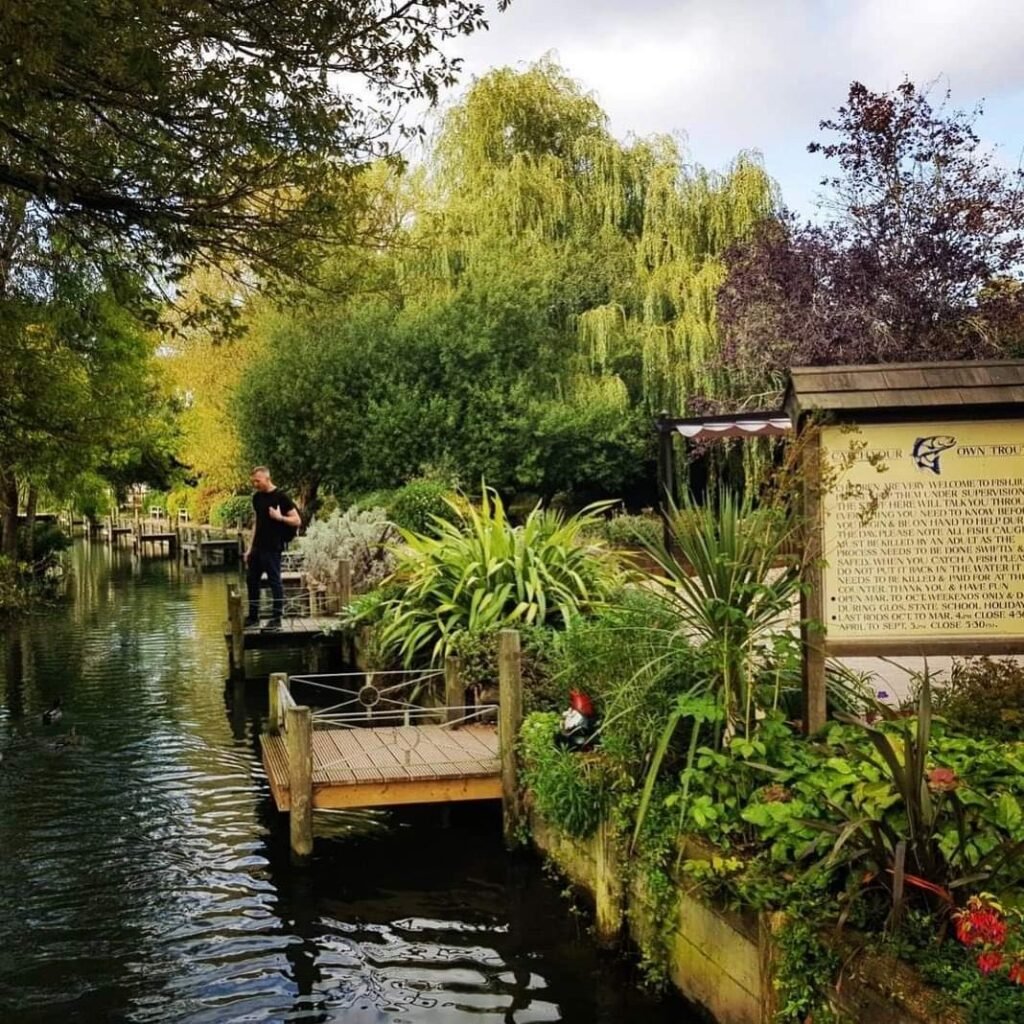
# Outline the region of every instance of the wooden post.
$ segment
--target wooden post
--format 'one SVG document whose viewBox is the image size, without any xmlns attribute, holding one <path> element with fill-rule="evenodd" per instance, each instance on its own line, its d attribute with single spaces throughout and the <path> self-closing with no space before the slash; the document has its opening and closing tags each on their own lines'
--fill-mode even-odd
<svg viewBox="0 0 1024 1024">
<path fill-rule="evenodd" d="M 290 844 L 293 855 L 301 860 L 312 854 L 313 842 L 312 819 L 312 710 L 305 706 L 294 706 L 287 709 L 285 719 L 288 766 L 290 814 Z"/>
<path fill-rule="evenodd" d="M 347 559 L 341 559 L 338 564 L 336 575 L 337 599 L 339 612 L 352 602 L 352 562 Z"/>
<path fill-rule="evenodd" d="M 658 505 L 663 524 L 663 541 L 667 550 L 671 547 L 672 539 L 671 522 L 672 508 L 676 499 L 674 481 L 674 453 L 673 442 L 674 436 L 669 420 L 669 415 L 666 410 L 659 414 L 657 422 L 658 438 L 657 469 L 657 483 Z"/>
<path fill-rule="evenodd" d="M 826 695 L 825 654 L 822 553 L 821 493 L 822 484 L 820 438 L 816 431 L 814 436 L 805 439 L 802 461 L 802 473 L 804 485 L 804 527 L 807 537 L 804 554 L 804 586 L 801 596 L 801 636 L 803 644 L 802 682 L 803 686 L 803 729 L 806 734 L 815 733 L 825 725 L 827 716 Z"/>
<path fill-rule="evenodd" d="M 446 721 L 450 723 L 465 716 L 464 709 L 466 703 L 465 687 L 461 679 L 459 658 L 450 654 L 445 661 L 445 691 Z"/>
<path fill-rule="evenodd" d="M 282 724 L 281 697 L 281 689 L 289 690 L 288 677 L 286 673 L 272 673 L 269 679 L 267 733 L 274 735 L 280 734 Z"/>
<path fill-rule="evenodd" d="M 506 846 L 510 848 L 519 843 L 520 806 L 518 789 L 516 749 L 522 717 L 522 689 L 520 633 L 515 630 L 501 630 L 498 635 L 499 685 L 499 750 L 501 766 L 504 837 Z"/>
<path fill-rule="evenodd" d="M 228 588 L 228 609 L 231 637 L 231 666 L 234 672 L 244 674 L 244 620 L 242 596 L 237 584 L 230 584 Z"/>
<path fill-rule="evenodd" d="M 310 618 L 316 618 L 318 614 L 318 596 L 316 586 L 311 578 L 307 574 L 306 579 L 308 590 L 308 600 L 309 614 Z"/>
</svg>

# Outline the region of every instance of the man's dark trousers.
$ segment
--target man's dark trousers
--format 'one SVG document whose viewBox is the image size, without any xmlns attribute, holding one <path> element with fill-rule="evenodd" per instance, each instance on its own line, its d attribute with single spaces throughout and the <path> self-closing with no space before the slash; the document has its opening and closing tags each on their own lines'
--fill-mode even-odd
<svg viewBox="0 0 1024 1024">
<path fill-rule="evenodd" d="M 283 612 L 284 595 L 281 577 L 281 563 L 282 551 L 273 549 L 263 549 L 256 547 L 252 552 L 249 560 L 247 576 L 248 599 L 249 603 L 248 618 L 254 621 L 259 618 L 260 592 L 260 583 L 262 576 L 266 574 L 272 594 L 272 621 L 280 622 Z"/>
</svg>

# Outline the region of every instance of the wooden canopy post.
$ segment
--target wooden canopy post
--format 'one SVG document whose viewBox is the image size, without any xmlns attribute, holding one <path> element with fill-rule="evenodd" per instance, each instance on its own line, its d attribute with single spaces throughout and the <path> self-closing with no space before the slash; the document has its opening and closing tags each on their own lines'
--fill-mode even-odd
<svg viewBox="0 0 1024 1024">
<path fill-rule="evenodd" d="M 288 762 L 290 845 L 294 857 L 300 860 L 307 858 L 313 851 L 312 809 L 312 710 L 307 706 L 292 706 L 287 709 L 285 714 L 286 744 Z"/>
<path fill-rule="evenodd" d="M 499 713 L 499 751 L 501 767 L 503 814 L 503 829 L 506 846 L 510 848 L 519 844 L 521 812 L 518 789 L 516 748 L 522 717 L 522 678 L 520 633 L 515 630 L 501 630 L 498 635 Z"/>
<path fill-rule="evenodd" d="M 801 638 L 803 647 L 802 682 L 802 719 L 804 732 L 809 735 L 823 728 L 827 719 L 826 665 L 822 567 L 822 526 L 821 515 L 822 483 L 820 439 L 816 430 L 809 438 L 805 436 L 801 459 L 804 490 L 803 511 L 806 540 L 803 565 L 804 585 L 801 591 Z"/>
<path fill-rule="evenodd" d="M 657 478 L 658 505 L 663 523 L 663 540 L 666 548 L 670 547 L 672 538 L 671 523 L 672 508 L 676 500 L 674 476 L 674 433 L 668 411 L 662 411 L 658 416 L 656 424 L 658 433 Z"/>
</svg>

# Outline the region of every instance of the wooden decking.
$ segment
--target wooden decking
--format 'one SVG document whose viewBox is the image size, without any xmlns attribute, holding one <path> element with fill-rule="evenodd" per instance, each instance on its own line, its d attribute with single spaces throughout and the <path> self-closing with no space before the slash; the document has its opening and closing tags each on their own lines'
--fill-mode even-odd
<svg viewBox="0 0 1024 1024">
<path fill-rule="evenodd" d="M 281 630 L 265 630 L 260 627 L 250 627 L 243 630 L 244 644 L 245 650 L 251 650 L 303 645 L 313 642 L 340 642 L 340 635 L 337 631 L 338 620 L 336 616 L 292 617 L 286 614 L 282 620 Z M 229 624 L 224 633 L 226 642 L 231 645 L 233 635 Z"/>
<path fill-rule="evenodd" d="M 346 808 L 489 799 L 501 799 L 502 794 L 497 727 L 483 724 L 467 724 L 456 727 L 425 724 L 410 726 L 359 728 L 319 727 L 312 730 L 312 804 L 314 808 Z M 261 738 L 263 762 L 278 810 L 290 810 L 286 741 L 283 735 L 264 734 Z"/>
</svg>

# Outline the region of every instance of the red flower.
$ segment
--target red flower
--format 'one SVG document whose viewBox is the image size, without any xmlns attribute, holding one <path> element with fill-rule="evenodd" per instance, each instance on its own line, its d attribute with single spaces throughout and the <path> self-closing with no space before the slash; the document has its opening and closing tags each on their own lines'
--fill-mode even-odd
<svg viewBox="0 0 1024 1024">
<path fill-rule="evenodd" d="M 977 959 L 977 965 L 980 970 L 985 976 L 1000 968 L 1003 964 L 1003 956 L 1000 952 L 991 951 L 980 954 Z"/>
<path fill-rule="evenodd" d="M 1009 972 L 1009 977 L 1010 981 L 1019 985 L 1024 985 L 1024 960 L 1018 959 L 1011 965 Z"/>
<path fill-rule="evenodd" d="M 955 930 L 957 938 L 966 946 L 1002 946 L 1006 939 L 1007 927 L 1000 911 L 977 897 L 971 897 L 966 908 L 955 913 Z"/>
<path fill-rule="evenodd" d="M 957 789 L 959 785 L 959 778 L 954 770 L 943 767 L 937 767 L 928 771 L 927 776 L 928 788 L 933 792 L 948 792 Z"/>
</svg>

